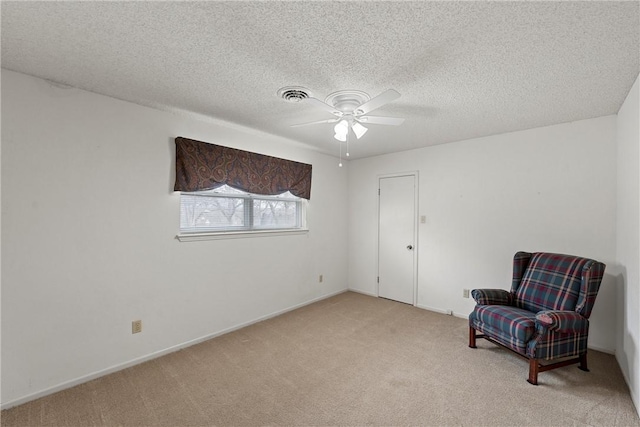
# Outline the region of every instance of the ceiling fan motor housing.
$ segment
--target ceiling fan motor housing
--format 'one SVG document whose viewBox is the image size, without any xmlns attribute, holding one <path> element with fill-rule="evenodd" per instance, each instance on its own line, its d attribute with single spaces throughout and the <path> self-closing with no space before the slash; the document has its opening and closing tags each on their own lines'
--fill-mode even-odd
<svg viewBox="0 0 640 427">
<path fill-rule="evenodd" d="M 329 94 L 325 100 L 326 103 L 334 107 L 338 110 L 344 113 L 353 113 L 358 107 L 371 99 L 369 95 L 363 91 L 353 90 L 342 90 Z"/>
</svg>

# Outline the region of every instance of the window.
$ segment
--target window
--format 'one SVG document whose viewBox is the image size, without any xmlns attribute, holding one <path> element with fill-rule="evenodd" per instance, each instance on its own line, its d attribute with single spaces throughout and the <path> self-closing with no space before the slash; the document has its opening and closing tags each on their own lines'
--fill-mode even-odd
<svg viewBox="0 0 640 427">
<path fill-rule="evenodd" d="M 180 198 L 180 233 L 187 233 L 273 230 L 289 230 L 302 229 L 305 224 L 305 200 L 294 196 L 289 192 L 275 196 L 255 195 L 225 185 L 214 190 L 195 192 L 182 192 Z"/>
</svg>

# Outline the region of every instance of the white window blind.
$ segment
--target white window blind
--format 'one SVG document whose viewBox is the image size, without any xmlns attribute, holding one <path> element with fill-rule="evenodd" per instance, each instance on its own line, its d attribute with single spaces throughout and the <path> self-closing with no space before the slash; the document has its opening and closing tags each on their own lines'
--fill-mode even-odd
<svg viewBox="0 0 640 427">
<path fill-rule="evenodd" d="M 239 231 L 262 230 L 282 230 L 301 229 L 304 225 L 304 214 L 305 200 L 294 196 L 288 192 L 275 196 L 266 196 L 247 193 L 225 185 L 217 189 L 199 192 L 181 193 L 180 200 L 180 233 Z"/>
</svg>

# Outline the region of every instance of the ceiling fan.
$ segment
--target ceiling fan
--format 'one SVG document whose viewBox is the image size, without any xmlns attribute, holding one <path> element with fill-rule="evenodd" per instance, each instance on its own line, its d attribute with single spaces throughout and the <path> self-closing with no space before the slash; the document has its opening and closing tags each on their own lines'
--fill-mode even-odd
<svg viewBox="0 0 640 427">
<path fill-rule="evenodd" d="M 392 88 L 372 98 L 365 92 L 354 90 L 341 90 L 328 95 L 324 102 L 314 97 L 307 97 L 301 100 L 336 116 L 330 119 L 292 125 L 292 127 L 296 127 L 327 123 L 337 123 L 334 129 L 335 133 L 334 138 L 342 142 L 347 141 L 349 130 L 353 132 L 358 140 L 369 130 L 362 124 L 399 125 L 405 122 L 403 118 L 367 115 L 372 111 L 400 97 L 399 93 Z"/>
</svg>

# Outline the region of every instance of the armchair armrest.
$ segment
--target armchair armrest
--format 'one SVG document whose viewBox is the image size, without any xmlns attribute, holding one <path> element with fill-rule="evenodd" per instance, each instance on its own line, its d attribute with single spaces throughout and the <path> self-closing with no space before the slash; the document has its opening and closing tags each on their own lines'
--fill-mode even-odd
<svg viewBox="0 0 640 427">
<path fill-rule="evenodd" d="M 549 330 L 553 330 L 562 333 L 584 333 L 588 331 L 588 319 L 573 311 L 554 311 L 542 311 L 536 314 L 536 325 Z"/>
<path fill-rule="evenodd" d="M 512 305 L 512 294 L 506 290 L 500 289 L 475 289 L 470 293 L 478 305 Z"/>
</svg>

